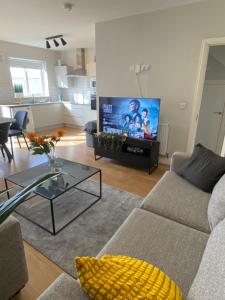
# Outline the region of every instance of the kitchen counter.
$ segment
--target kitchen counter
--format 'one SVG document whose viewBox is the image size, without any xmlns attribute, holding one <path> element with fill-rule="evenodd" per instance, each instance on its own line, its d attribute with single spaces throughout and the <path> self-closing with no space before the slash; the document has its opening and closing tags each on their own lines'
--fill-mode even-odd
<svg viewBox="0 0 225 300">
<path fill-rule="evenodd" d="M 48 101 L 50 102 L 39 102 L 35 103 L 31 102 L 24 103 L 20 103 L 4 104 L 0 104 L 0 108 L 1 106 L 5 107 L 4 106 L 12 108 L 17 107 L 22 107 L 33 106 L 46 105 L 55 104 L 59 104 L 62 102 L 56 102 L 58 101 L 52 102 Z"/>
<path fill-rule="evenodd" d="M 63 107 L 62 103 L 57 101 L 53 102 L 47 101 L 49 102 L 39 102 L 35 103 L 31 102 L 23 103 L 18 103 L 0 104 L 0 117 L 7 117 L 9 118 L 15 116 L 15 113 L 22 110 L 27 112 L 28 121 L 27 126 L 27 131 L 41 131 L 63 126 L 63 117 L 62 110 L 63 112 Z"/>
</svg>

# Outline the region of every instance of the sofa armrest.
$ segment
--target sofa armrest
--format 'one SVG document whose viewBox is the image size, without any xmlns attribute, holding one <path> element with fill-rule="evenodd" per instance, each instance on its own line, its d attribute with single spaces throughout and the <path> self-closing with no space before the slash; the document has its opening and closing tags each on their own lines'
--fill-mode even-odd
<svg viewBox="0 0 225 300">
<path fill-rule="evenodd" d="M 62 273 L 42 294 L 36 299 L 39 300 L 88 300 L 90 299 L 83 291 L 78 281 L 73 278 L 65 273 Z"/>
<path fill-rule="evenodd" d="M 190 157 L 191 155 L 189 153 L 185 152 L 176 152 L 172 155 L 171 160 L 170 167 L 170 171 L 174 171 L 176 172 L 183 163 L 187 161 Z"/>
<path fill-rule="evenodd" d="M 28 275 L 22 238 L 20 226 L 18 220 L 11 216 L 0 225 L 0 281 L 0 300 L 10 299 L 11 297 L 24 287 L 28 280 Z"/>
</svg>

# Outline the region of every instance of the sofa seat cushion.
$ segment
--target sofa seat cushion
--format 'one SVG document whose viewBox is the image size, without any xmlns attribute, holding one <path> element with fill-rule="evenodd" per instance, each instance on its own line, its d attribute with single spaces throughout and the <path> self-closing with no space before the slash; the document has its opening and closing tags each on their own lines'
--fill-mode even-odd
<svg viewBox="0 0 225 300">
<path fill-rule="evenodd" d="M 105 246 L 99 254 L 98 257 L 105 255 L 122 255 L 134 257 L 147 261 L 147 262 L 156 266 L 170 277 L 181 289 L 184 295 L 186 295 L 197 272 L 206 243 L 208 238 L 208 234 L 201 232 L 160 216 L 138 208 L 134 210 L 112 238 Z"/>
<path fill-rule="evenodd" d="M 211 194 L 202 191 L 184 179 L 179 176 L 173 171 L 167 171 L 156 186 L 154 187 L 144 200 L 141 206 L 142 208 L 160 215 L 183 224 L 204 232 L 209 233 L 211 232 L 209 227 L 208 216 L 207 209 L 208 211 L 208 205 Z"/>
<path fill-rule="evenodd" d="M 68 275 L 64 273 L 62 273 L 37 299 L 38 300 L 72 300 L 76 299 L 83 300 L 88 300 L 90 299 L 84 292 L 80 286 L 80 284 L 75 279 Z"/>
<path fill-rule="evenodd" d="M 210 236 L 205 249 L 201 263 L 199 269 L 188 294 L 188 300 L 225 300 L 225 220 L 222 220 L 213 230 Z"/>
</svg>

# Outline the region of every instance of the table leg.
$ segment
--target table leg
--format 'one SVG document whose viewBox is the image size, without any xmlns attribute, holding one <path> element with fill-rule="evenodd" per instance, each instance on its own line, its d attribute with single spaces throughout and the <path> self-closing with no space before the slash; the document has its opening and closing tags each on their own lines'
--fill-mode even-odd
<svg viewBox="0 0 225 300">
<path fill-rule="evenodd" d="M 50 200 L 51 213 L 52 223 L 53 235 L 57 234 L 56 233 L 55 228 L 55 222 L 54 213 L 53 202 L 54 201 Z"/>
<path fill-rule="evenodd" d="M 101 169 L 99 173 L 100 177 L 100 200 L 102 197 L 102 173 Z"/>
<path fill-rule="evenodd" d="M 7 144 L 3 144 L 2 147 L 4 151 L 5 151 L 9 161 L 10 163 L 13 158 L 12 154 L 11 154 L 6 145 Z"/>
<path fill-rule="evenodd" d="M 8 183 L 6 179 L 4 177 L 5 187 L 7 191 L 7 196 L 9 200 L 10 197 L 8 189 Z"/>
</svg>

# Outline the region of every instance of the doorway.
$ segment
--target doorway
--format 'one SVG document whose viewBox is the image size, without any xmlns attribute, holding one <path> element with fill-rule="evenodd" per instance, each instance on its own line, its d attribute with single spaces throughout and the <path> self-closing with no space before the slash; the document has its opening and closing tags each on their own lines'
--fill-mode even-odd
<svg viewBox="0 0 225 300">
<path fill-rule="evenodd" d="M 217 153 L 221 154 L 223 146 L 225 134 L 225 48 L 224 44 L 219 46 L 210 46 L 205 76 L 205 80 L 203 90 L 198 122 L 195 143 L 201 143 L 208 148 Z"/>
<path fill-rule="evenodd" d="M 220 45 L 216 46 L 210 46 L 209 49 L 204 82 L 202 96 L 198 118 L 196 134 L 195 139 L 195 144 L 200 143 L 220 155 L 224 151 L 225 131 L 225 45 Z"/>
</svg>

